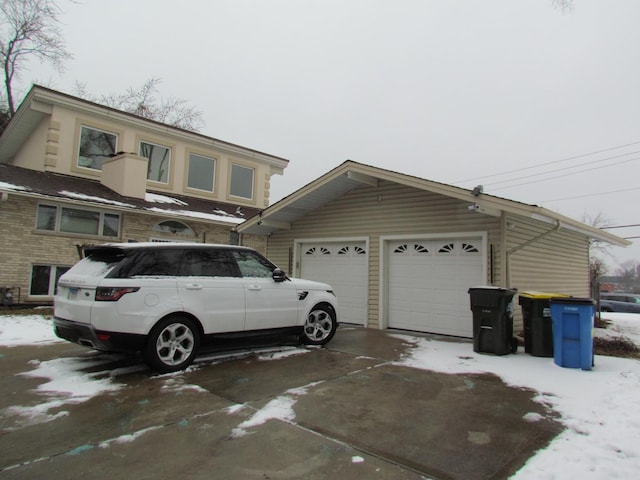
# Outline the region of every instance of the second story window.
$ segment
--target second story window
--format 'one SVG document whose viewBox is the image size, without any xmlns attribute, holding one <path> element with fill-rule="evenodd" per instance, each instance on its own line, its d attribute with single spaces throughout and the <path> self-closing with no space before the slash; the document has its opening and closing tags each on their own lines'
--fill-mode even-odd
<svg viewBox="0 0 640 480">
<path fill-rule="evenodd" d="M 94 235 L 108 237 L 118 237 L 120 233 L 120 215 L 96 210 L 71 208 L 53 205 L 39 204 L 37 212 L 36 229 L 41 230 L 64 233 L 69 233 L 85 235 Z"/>
<path fill-rule="evenodd" d="M 171 149 L 168 147 L 147 142 L 140 142 L 140 156 L 148 158 L 147 177 L 148 180 L 164 183 L 168 183 L 170 163 L 171 159 Z"/>
<path fill-rule="evenodd" d="M 230 186 L 230 195 L 247 199 L 253 199 L 253 192 L 254 170 L 255 169 L 236 164 L 232 164 Z"/>
<path fill-rule="evenodd" d="M 77 165 L 81 167 L 101 170 L 103 160 L 107 159 L 117 151 L 118 134 L 109 132 L 86 126 L 82 126 L 80 132 L 78 161 Z"/>
<path fill-rule="evenodd" d="M 215 159 L 192 153 L 189 156 L 187 186 L 190 188 L 201 190 L 209 192 L 213 192 L 215 183 L 215 169 L 216 161 Z"/>
</svg>

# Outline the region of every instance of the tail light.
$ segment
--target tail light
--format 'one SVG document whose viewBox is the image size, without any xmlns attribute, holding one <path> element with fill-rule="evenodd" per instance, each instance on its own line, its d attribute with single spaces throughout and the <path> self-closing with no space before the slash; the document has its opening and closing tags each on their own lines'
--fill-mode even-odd
<svg viewBox="0 0 640 480">
<path fill-rule="evenodd" d="M 98 287 L 96 290 L 95 301 L 117 301 L 126 294 L 136 292 L 141 288 L 139 287 Z"/>
</svg>

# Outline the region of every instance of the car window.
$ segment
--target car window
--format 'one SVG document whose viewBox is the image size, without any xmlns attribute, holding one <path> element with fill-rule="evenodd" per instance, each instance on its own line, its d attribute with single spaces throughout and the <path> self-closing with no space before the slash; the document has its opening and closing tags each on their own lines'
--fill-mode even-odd
<svg viewBox="0 0 640 480">
<path fill-rule="evenodd" d="M 113 271 L 111 276 L 118 278 L 129 278 L 143 276 L 177 276 L 183 254 L 183 249 L 150 249 L 136 252 L 122 261 L 118 268 Z"/>
<path fill-rule="evenodd" d="M 180 271 L 180 276 L 198 276 L 221 277 L 239 277 L 240 273 L 233 258 L 227 250 L 214 250 L 216 249 L 206 250 L 198 249 L 196 250 L 190 250 L 186 251 Z"/>
<path fill-rule="evenodd" d="M 249 251 L 233 251 L 233 255 L 243 277 L 258 277 L 262 278 L 271 277 L 275 266 L 267 260 L 255 252 Z"/>
</svg>

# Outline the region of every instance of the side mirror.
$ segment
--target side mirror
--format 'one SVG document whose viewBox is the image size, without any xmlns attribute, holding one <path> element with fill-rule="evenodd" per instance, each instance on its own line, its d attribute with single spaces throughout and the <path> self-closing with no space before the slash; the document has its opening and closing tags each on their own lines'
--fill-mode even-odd
<svg viewBox="0 0 640 480">
<path fill-rule="evenodd" d="M 275 268 L 272 273 L 272 277 L 275 282 L 282 282 L 288 279 L 287 278 L 287 277 L 284 271 L 283 271 L 279 268 Z"/>
</svg>

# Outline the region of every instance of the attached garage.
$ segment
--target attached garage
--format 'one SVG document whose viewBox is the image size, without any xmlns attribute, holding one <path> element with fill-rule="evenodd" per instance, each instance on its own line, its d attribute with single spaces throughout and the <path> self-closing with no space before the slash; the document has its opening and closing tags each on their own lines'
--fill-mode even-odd
<svg viewBox="0 0 640 480">
<path fill-rule="evenodd" d="M 338 298 L 340 311 L 339 322 L 364 325 L 367 318 L 367 288 L 368 278 L 367 245 L 365 241 L 346 241 L 318 242 L 306 242 L 300 243 L 300 277 L 328 283 L 332 286 Z"/>
<path fill-rule="evenodd" d="M 460 238 L 444 238 L 435 239 L 419 238 L 388 241 L 386 251 L 388 266 L 387 285 L 388 327 L 465 337 L 472 337 L 472 323 L 469 317 L 468 287 L 485 284 L 485 275 L 482 237 Z"/>
<path fill-rule="evenodd" d="M 238 226 L 239 233 L 268 236 L 267 255 L 293 275 L 331 283 L 338 296 L 341 321 L 379 329 L 392 328 L 465 337 L 472 337 L 472 319 L 468 291 L 470 287 L 489 285 L 527 290 L 555 291 L 580 297 L 590 297 L 589 270 L 589 245 L 593 239 L 619 246 L 630 244 L 626 240 L 541 207 L 522 203 L 484 193 L 482 188 L 466 189 L 351 161 L 347 161 Z M 515 308 L 515 332 L 522 328 L 520 310 Z"/>
</svg>

